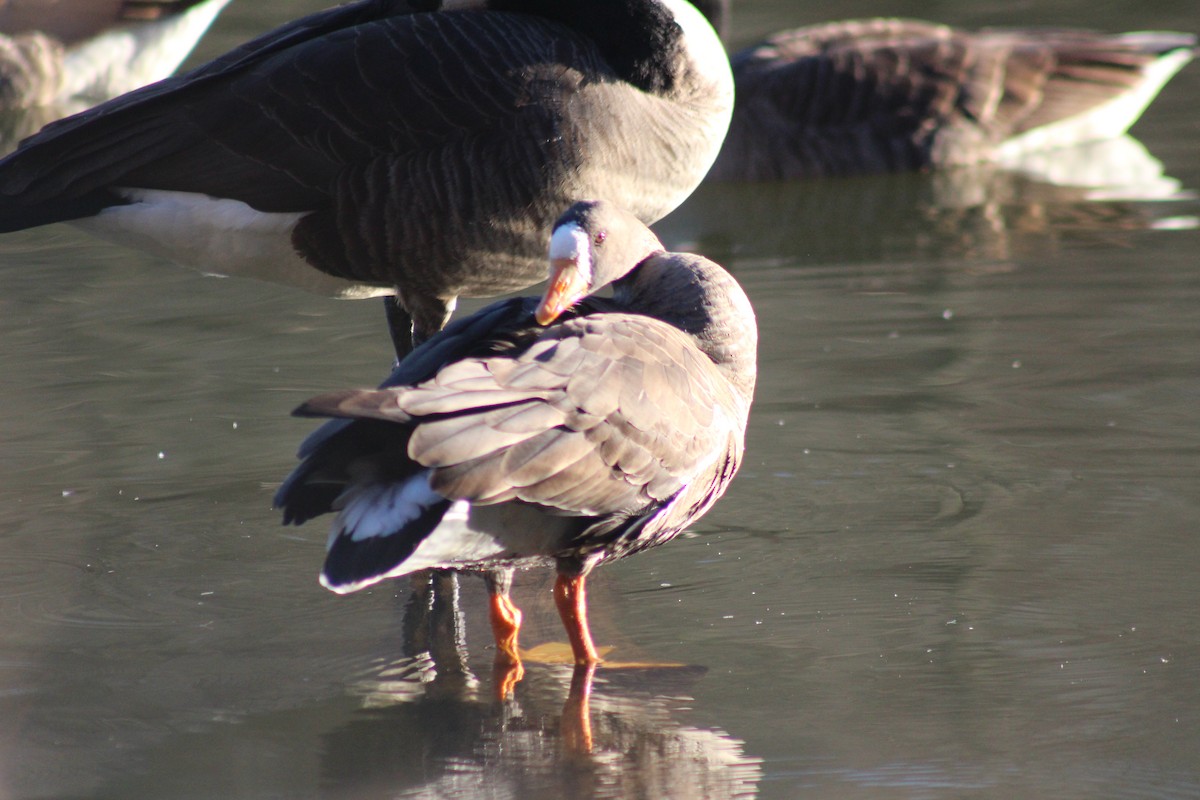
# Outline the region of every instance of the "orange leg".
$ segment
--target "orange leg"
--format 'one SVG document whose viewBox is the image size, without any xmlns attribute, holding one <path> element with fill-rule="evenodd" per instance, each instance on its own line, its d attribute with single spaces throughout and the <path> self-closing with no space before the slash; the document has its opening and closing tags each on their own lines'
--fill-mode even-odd
<svg viewBox="0 0 1200 800">
<path fill-rule="evenodd" d="M 554 590 L 555 601 L 571 645 L 576 665 L 596 664 L 600 660 L 594 645 L 588 628 L 585 583 L 585 576 L 570 577 L 560 574 L 557 579 Z"/>
<path fill-rule="evenodd" d="M 497 649 L 493 669 L 495 699 L 502 702 L 510 697 L 516 684 L 523 678 L 524 672 L 517 645 L 522 613 L 511 600 L 508 593 L 511 582 L 511 573 L 495 572 L 485 576 L 489 592 L 489 616 Z"/>
<path fill-rule="evenodd" d="M 520 664 L 517 641 L 522 617 L 522 613 L 512 602 L 507 593 L 494 592 L 490 594 L 490 619 L 497 649 L 497 661 L 505 661 Z"/>
</svg>

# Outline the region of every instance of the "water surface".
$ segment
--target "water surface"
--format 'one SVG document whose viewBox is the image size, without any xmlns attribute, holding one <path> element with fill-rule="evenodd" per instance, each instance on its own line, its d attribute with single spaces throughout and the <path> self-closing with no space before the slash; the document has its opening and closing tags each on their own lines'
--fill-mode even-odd
<svg viewBox="0 0 1200 800">
<path fill-rule="evenodd" d="M 593 753 L 584 757 L 566 747 L 570 670 L 532 660 L 512 702 L 496 703 L 481 585 L 464 578 L 458 608 L 435 608 L 436 640 L 426 653 L 402 625 L 410 589 L 404 581 L 339 598 L 316 585 L 326 526 L 283 529 L 269 502 L 311 423 L 287 416 L 302 399 L 325 390 L 374 383 L 386 372 L 389 346 L 377 303 L 339 301 L 288 286 L 205 276 L 58 226 L 0 238 L 0 620 L 0 798 L 547 797 L 1179 798 L 1200 796 L 1200 538 L 1200 280 L 1196 190 L 1200 185 L 1200 71 L 1193 64 L 1172 83 L 1134 131 L 1163 174 L 1154 202 L 1010 175 L 904 176 L 785 185 L 705 187 L 658 228 L 672 246 L 698 249 L 728 265 L 744 284 L 761 317 L 761 376 L 742 475 L 689 537 L 598 571 L 593 580 L 594 630 L 614 661 L 654 666 L 598 671 L 592 697 Z M 746 2 L 734 28 L 739 40 L 802 21 L 887 11 L 968 25 L 1086 23 L 1109 30 L 1194 27 L 1190 1 L 1099 8 L 1082 2 L 948 4 Z M 315 3 L 234 3 L 202 48 L 209 56 Z M 525 574 L 516 589 L 530 647 L 560 638 L 545 575 Z"/>
</svg>

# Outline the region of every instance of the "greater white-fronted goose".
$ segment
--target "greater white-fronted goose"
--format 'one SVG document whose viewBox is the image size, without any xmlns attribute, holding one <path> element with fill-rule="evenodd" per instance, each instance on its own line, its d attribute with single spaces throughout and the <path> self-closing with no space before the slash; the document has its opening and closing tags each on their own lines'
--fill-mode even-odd
<svg viewBox="0 0 1200 800">
<path fill-rule="evenodd" d="M 559 572 L 554 594 L 578 664 L 598 659 L 587 628 L 584 578 L 597 565 L 667 541 L 704 513 L 723 493 L 742 460 L 743 438 L 755 381 L 757 332 L 752 306 L 735 280 L 718 265 L 700 256 L 665 252 L 660 242 L 633 214 L 602 202 L 573 205 L 556 223 L 550 245 L 551 281 L 545 297 L 506 299 L 451 324 L 401 362 L 381 389 L 345 391 L 315 398 L 297 409 L 298 415 L 340 417 L 317 430 L 300 449 L 301 463 L 275 495 L 286 522 L 298 524 L 325 512 L 337 511 L 321 582 L 338 593 L 350 592 L 389 578 L 431 568 L 487 570 L 493 578 L 492 619 L 500 656 L 515 662 L 519 616 L 507 598 L 505 569 L 551 563 Z M 591 294 L 612 283 L 611 300 Z"/>
<path fill-rule="evenodd" d="M 62 105 L 74 101 L 89 104 L 100 102 L 169 76 L 180 65 L 229 0 L 6 0 L 0 6 L 0 111 Z"/>
<path fill-rule="evenodd" d="M 824 24 L 783 32 L 732 56 L 737 102 L 729 134 L 710 177 L 717 180 L 770 180 L 901 171 L 988 162 L 1017 163 L 1023 154 L 1123 135 L 1168 80 L 1195 55 L 1196 36 L 1169 32 L 1146 32 L 1111 35 L 1079 30 L 1000 29 L 969 32 L 928 22 L 900 19 L 867 19 Z"/>
<path fill-rule="evenodd" d="M 459 295 L 484 296 L 522 288 L 543 278 L 543 236 L 559 211 L 580 196 L 612 199 L 649 223 L 684 200 L 708 171 L 726 131 L 732 104 L 732 80 L 721 44 L 703 15 L 684 0 L 448 0 L 443 4 L 402 0 L 363 0 L 290 23 L 192 72 L 135 92 L 43 129 L 0 165 L 0 231 L 70 220 L 213 271 L 239 271 L 239 262 L 292 260 L 349 280 L 398 290 L 393 331 L 400 351 L 408 350 L 407 313 L 418 341 L 443 326 Z"/>
</svg>

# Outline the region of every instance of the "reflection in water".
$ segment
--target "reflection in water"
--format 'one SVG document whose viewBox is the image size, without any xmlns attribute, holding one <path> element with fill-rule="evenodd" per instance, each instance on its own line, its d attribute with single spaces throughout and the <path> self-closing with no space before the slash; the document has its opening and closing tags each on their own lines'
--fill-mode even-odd
<svg viewBox="0 0 1200 800">
<path fill-rule="evenodd" d="M 759 763 L 743 754 L 741 743 L 720 731 L 692 727 L 675 720 L 681 700 L 673 695 L 695 671 L 663 677 L 652 670 L 624 678 L 628 685 L 610 683 L 601 668 L 588 699 L 584 690 L 586 667 L 572 676 L 572 667 L 534 666 L 514 699 L 501 703 L 487 703 L 428 690 L 424 695 L 388 706 L 376 705 L 323 737 L 323 781 L 332 784 L 369 787 L 381 793 L 416 797 L 477 796 L 482 782 L 488 786 L 487 797 L 733 798 L 753 796 L 760 774 Z M 569 717 L 577 711 L 590 712 L 590 747 L 579 738 L 582 732 Z M 397 663 L 384 680 L 395 690 Z"/>
<path fill-rule="evenodd" d="M 305 654 L 282 663 L 273 634 L 171 646 L 178 653 L 152 670 L 138 664 L 147 647 L 134 641 L 110 648 L 117 667 L 87 648 L 70 669 L 77 670 L 83 657 L 92 674 L 75 678 L 88 686 L 117 687 L 111 705 L 97 698 L 62 705 L 60 721 L 32 728 L 45 743 L 33 766 L 42 782 L 26 781 L 10 795 L 0 781 L 0 797 L 50 796 L 31 790 L 72 780 L 57 773 L 69 762 L 81 788 L 53 796 L 132 798 L 236 797 L 415 798 L 628 798 L 700 800 L 755 796 L 761 773 L 760 761 L 746 754 L 743 742 L 712 726 L 687 724 L 692 695 L 707 670 L 701 667 L 597 668 L 594 677 L 565 665 L 527 660 L 525 677 L 505 700 L 494 699 L 495 681 L 480 674 L 490 659 L 466 652 L 456 576 L 442 572 L 406 602 L 399 657 L 391 628 L 383 634 L 387 643 L 369 660 L 345 653 L 361 632 L 341 640 L 333 620 L 304 618 L 301 627 L 316 634 L 300 648 Z M 214 693 L 214 685 L 248 679 L 251 673 L 267 678 L 263 684 Z M 142 721 L 149 708 L 168 708 L 166 721 Z M 111 673 L 118 670 L 133 686 L 117 684 Z M 327 671 L 318 662 L 336 659 Z M 287 624 L 272 625 L 286 636 Z M 42 701 L 59 709 L 53 697 Z"/>
<path fill-rule="evenodd" d="M 753 796 L 761 772 L 758 761 L 743 754 L 742 743 L 721 731 L 692 727 L 677 720 L 688 687 L 704 675 L 704 668 L 679 666 L 583 667 L 538 663 L 527 654 L 524 678 L 508 693 L 506 675 L 494 676 L 493 694 L 505 694 L 493 700 L 481 698 L 480 682 L 467 664 L 456 575 L 442 571 L 417 587 L 407 607 L 404 624 L 405 658 L 380 666 L 354 686 L 366 710 L 324 737 L 323 780 L 412 797 L 474 796 L 485 781 L 489 797 L 733 798 Z"/>
<path fill-rule="evenodd" d="M 1191 200 L 1195 194 L 1164 173 L 1162 164 L 1132 137 L 1127 137 L 1059 150 L 1014 170 L 988 165 L 923 174 L 905 174 L 842 179 L 746 184 L 704 183 L 685 205 L 655 227 L 669 248 L 699 251 L 722 263 L 768 258 L 772 264 L 799 258 L 806 262 L 871 262 L 928 257 L 947 258 L 1007 259 L 1052 247 L 1064 237 L 1105 242 L 1113 232 L 1196 226 L 1195 216 L 1178 217 L 1173 201 Z"/>
<path fill-rule="evenodd" d="M 563 723 L 563 697 L 571 682 L 572 667 L 533 667 L 518 697 L 500 705 L 433 696 L 358 713 L 350 722 L 324 737 L 322 775 L 325 783 L 370 788 L 381 794 L 411 797 L 638 798 L 726 798 L 754 796 L 760 775 L 759 763 L 743 754 L 741 743 L 721 731 L 687 726 L 676 720 L 680 699 L 663 696 L 680 678 L 660 684 L 652 672 L 635 676 L 627 688 L 606 682 L 602 666 L 590 697 L 591 748 L 579 748 L 576 729 Z M 580 696 L 571 694 L 567 706 Z"/>
</svg>

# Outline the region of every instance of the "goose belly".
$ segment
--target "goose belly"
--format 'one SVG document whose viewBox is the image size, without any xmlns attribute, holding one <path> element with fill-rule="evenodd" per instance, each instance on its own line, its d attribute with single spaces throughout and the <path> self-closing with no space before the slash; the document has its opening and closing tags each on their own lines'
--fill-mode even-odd
<svg viewBox="0 0 1200 800">
<path fill-rule="evenodd" d="M 298 253 L 292 242 L 292 231 L 306 212 L 271 213 L 259 211 L 241 201 L 186 192 L 139 189 L 119 189 L 119 193 L 128 203 L 109 207 L 92 217 L 75 220 L 71 224 L 101 238 L 147 251 L 208 274 L 256 278 L 337 296 L 365 296 L 390 293 L 391 288 L 360 286 L 320 273 Z"/>
<path fill-rule="evenodd" d="M 439 525 L 421 543 L 403 565 L 404 574 L 432 567 L 485 567 L 494 562 L 549 560 L 564 547 L 569 535 L 576 527 L 574 518 L 549 515 L 535 507 L 514 503 L 475 506 L 465 501 L 457 501 L 449 509 Z"/>
</svg>

